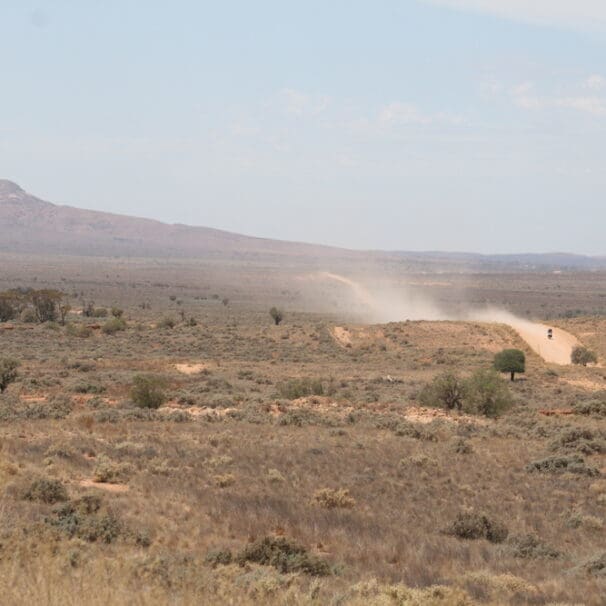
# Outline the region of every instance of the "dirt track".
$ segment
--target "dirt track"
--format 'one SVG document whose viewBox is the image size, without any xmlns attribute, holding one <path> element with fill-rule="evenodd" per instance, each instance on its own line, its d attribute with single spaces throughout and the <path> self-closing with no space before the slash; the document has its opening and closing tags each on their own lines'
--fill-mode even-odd
<svg viewBox="0 0 606 606">
<path fill-rule="evenodd" d="M 573 348 L 580 344 L 576 337 L 560 329 L 553 328 L 553 337 L 551 340 L 547 338 L 547 332 L 550 327 L 546 325 L 533 323 L 519 319 L 515 319 L 509 323 L 536 353 L 540 355 L 546 362 L 561 365 L 567 365 L 571 364 L 571 355 Z"/>
</svg>

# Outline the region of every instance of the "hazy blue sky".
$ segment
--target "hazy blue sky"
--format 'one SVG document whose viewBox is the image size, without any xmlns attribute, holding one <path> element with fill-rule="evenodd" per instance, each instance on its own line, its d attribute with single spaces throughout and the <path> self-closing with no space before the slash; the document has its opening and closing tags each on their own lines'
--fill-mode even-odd
<svg viewBox="0 0 606 606">
<path fill-rule="evenodd" d="M 254 235 L 325 243 L 358 248 L 508 252 L 561 250 L 606 254 L 606 2 L 602 0 L 255 0 L 37 0 L 1 0 L 0 5 L 0 177 L 12 179 L 37 196 L 56 202 L 189 224 L 206 225 Z"/>
</svg>

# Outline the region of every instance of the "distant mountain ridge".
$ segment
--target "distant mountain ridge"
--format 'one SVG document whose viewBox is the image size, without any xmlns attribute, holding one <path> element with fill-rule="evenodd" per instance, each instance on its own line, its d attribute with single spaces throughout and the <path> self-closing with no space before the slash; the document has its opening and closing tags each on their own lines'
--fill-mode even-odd
<svg viewBox="0 0 606 606">
<path fill-rule="evenodd" d="M 63 254 L 93 256 L 160 257 L 176 257 L 187 258 L 237 257 L 241 255 L 269 255 L 339 257 L 356 257 L 363 253 L 326 246 L 289 242 L 245 236 L 207 227 L 194 227 L 178 224 L 167 224 L 159 221 L 53 204 L 31 195 L 11 181 L 0 180 L 0 251 L 5 252 L 43 254 Z"/>
<path fill-rule="evenodd" d="M 388 251 L 359 251 L 327 246 L 251 237 L 211 228 L 163 223 L 159 221 L 53 204 L 29 194 L 15 183 L 7 180 L 0 180 L 0 252 L 16 253 L 127 257 L 190 258 L 249 260 L 278 257 L 282 259 L 312 259 L 316 262 L 339 260 L 343 261 L 380 260 L 415 271 L 487 271 L 564 269 L 585 270 L 606 269 L 606 257 L 595 257 L 563 253 L 492 255 L 469 253 Z"/>
</svg>

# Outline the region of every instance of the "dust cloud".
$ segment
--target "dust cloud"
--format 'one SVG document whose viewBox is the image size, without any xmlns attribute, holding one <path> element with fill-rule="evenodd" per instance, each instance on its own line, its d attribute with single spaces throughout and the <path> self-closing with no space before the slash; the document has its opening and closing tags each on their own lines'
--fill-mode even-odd
<svg viewBox="0 0 606 606">
<path fill-rule="evenodd" d="M 574 336 L 560 329 L 553 329 L 553 339 L 547 339 L 548 326 L 519 317 L 509 311 L 493 307 L 478 309 L 467 309 L 456 312 L 444 310 L 434 301 L 410 285 L 397 288 L 374 279 L 371 286 L 367 286 L 356 280 L 330 272 L 318 272 L 305 278 L 319 283 L 341 285 L 337 298 L 341 310 L 347 311 L 366 322 L 375 323 L 397 322 L 407 320 L 422 320 L 437 321 L 442 320 L 479 322 L 504 324 L 513 328 L 530 347 L 548 362 L 559 364 L 570 364 L 571 351 L 580 343 Z"/>
</svg>

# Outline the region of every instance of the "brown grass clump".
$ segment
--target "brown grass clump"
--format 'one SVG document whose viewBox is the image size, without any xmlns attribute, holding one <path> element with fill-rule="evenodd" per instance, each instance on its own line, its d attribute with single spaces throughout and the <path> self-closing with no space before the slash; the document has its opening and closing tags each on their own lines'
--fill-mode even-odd
<svg viewBox="0 0 606 606">
<path fill-rule="evenodd" d="M 356 504 L 355 498 L 351 497 L 348 489 L 335 489 L 325 488 L 316 491 L 312 498 L 312 502 L 317 505 L 326 509 L 335 509 L 339 508 L 352 509 Z"/>
</svg>

